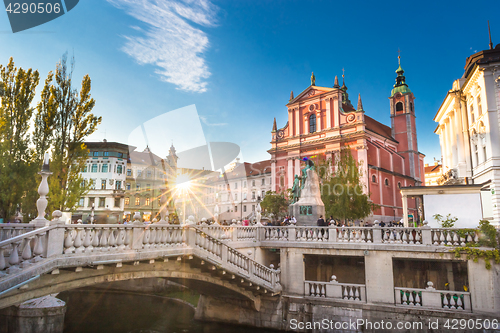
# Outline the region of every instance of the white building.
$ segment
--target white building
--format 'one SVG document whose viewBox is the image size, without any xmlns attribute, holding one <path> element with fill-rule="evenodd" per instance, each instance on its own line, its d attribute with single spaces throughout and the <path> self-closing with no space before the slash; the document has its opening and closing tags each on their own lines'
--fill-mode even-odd
<svg viewBox="0 0 500 333">
<path fill-rule="evenodd" d="M 464 75 L 454 82 L 452 88 L 447 94 L 434 119 L 438 124 L 435 133 L 439 135 L 442 154 L 443 175 L 439 181 L 440 184 L 485 184 L 481 194 L 484 218 L 490 220 L 498 227 L 500 220 L 500 76 L 500 44 L 493 49 L 490 41 L 490 49 L 478 52 L 467 58 Z"/>
<path fill-rule="evenodd" d="M 124 144 L 113 142 L 107 142 L 106 140 L 102 142 L 86 142 L 89 153 L 84 170 L 82 175 L 86 183 L 92 182 L 92 188 L 85 197 L 80 198 L 79 207 L 73 216 L 72 220 L 82 219 L 84 223 L 88 222 L 93 204 L 94 206 L 94 223 L 104 222 L 107 219 L 117 221 L 121 221 L 124 209 L 124 195 L 128 154 L 129 146 Z"/>
<path fill-rule="evenodd" d="M 204 201 L 208 214 L 207 218 L 212 218 L 215 205 L 217 203 L 219 207 L 219 221 L 229 223 L 234 219 L 238 221 L 248 219 L 253 220 L 255 216 L 255 210 L 259 201 L 264 197 L 266 192 L 271 190 L 271 167 L 270 160 L 253 163 L 241 163 L 237 162 L 228 170 L 223 174 L 210 178 L 205 182 L 206 190 Z"/>
</svg>

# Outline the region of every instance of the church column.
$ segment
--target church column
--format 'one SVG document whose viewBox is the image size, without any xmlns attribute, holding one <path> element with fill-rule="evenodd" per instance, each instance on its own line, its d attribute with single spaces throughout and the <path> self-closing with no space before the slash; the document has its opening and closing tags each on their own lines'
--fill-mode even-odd
<svg viewBox="0 0 500 333">
<path fill-rule="evenodd" d="M 450 157 L 451 153 L 451 144 L 449 136 L 449 128 L 450 124 L 449 121 L 449 117 L 445 120 L 443 132 L 444 130 L 444 141 L 446 149 L 445 162 L 447 169 L 452 169 L 453 167 Z"/>
<path fill-rule="evenodd" d="M 293 158 L 287 158 L 287 182 L 288 180 L 287 188 L 291 188 L 291 187 L 293 183 L 294 176 L 293 167 Z"/>
<path fill-rule="evenodd" d="M 463 128 L 462 121 L 462 112 L 460 108 L 460 104 L 459 97 L 455 95 L 455 124 L 457 141 L 458 159 L 458 171 L 459 177 L 466 177 L 466 170 L 464 141 L 462 129 Z"/>
<path fill-rule="evenodd" d="M 297 136 L 301 134 L 300 129 L 300 124 L 302 120 L 300 117 L 299 107 L 296 107 L 294 111 L 295 113 L 295 135 Z"/>
<path fill-rule="evenodd" d="M 330 128 L 332 127 L 331 110 L 331 98 L 327 98 L 325 101 L 326 107 L 326 128 Z"/>
<path fill-rule="evenodd" d="M 321 112 L 321 111 L 319 108 L 316 112 L 316 116 L 317 124 L 316 124 L 317 126 L 316 131 L 319 132 L 322 130 Z"/>
<path fill-rule="evenodd" d="M 368 174 L 367 153 L 367 147 L 368 146 L 364 145 L 359 148 L 358 150 L 358 160 L 361 164 L 362 172 L 362 183 L 366 186 L 363 186 L 363 190 L 364 194 L 369 195 L 368 188 Z"/>
<path fill-rule="evenodd" d="M 300 168 L 300 154 L 295 161 L 295 170 L 294 175 L 296 175 L 300 176 L 301 171 Z"/>
<path fill-rule="evenodd" d="M 440 127 L 440 131 L 439 136 L 441 151 L 441 162 L 444 168 L 446 164 L 445 163 L 446 150 L 444 138 L 445 134 L 444 135 L 444 130 L 443 125 L 439 125 Z"/>
<path fill-rule="evenodd" d="M 276 160 L 271 160 L 271 188 L 273 191 L 277 191 L 276 184 Z"/>
<path fill-rule="evenodd" d="M 466 166 L 467 173 L 467 177 L 472 177 L 472 167 L 470 155 L 471 153 L 471 149 L 468 131 L 468 119 L 467 108 L 465 103 L 460 97 L 460 103 L 462 124 L 461 135 L 463 139 L 464 143 L 464 150 Z"/>
<path fill-rule="evenodd" d="M 339 107 L 339 101 L 336 99 L 332 99 L 333 105 L 333 127 L 338 127 L 339 125 L 339 112 L 340 114 Z"/>
<path fill-rule="evenodd" d="M 404 227 L 409 227 L 408 214 L 408 199 L 406 195 L 403 195 L 402 197 L 402 201 L 403 215 Z"/>
</svg>

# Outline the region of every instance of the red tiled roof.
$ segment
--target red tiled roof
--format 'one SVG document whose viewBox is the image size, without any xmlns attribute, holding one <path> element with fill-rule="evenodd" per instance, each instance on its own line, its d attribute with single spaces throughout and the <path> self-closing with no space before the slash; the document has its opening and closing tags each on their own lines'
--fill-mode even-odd
<svg viewBox="0 0 500 333">
<path fill-rule="evenodd" d="M 391 129 L 391 128 L 377 121 L 370 117 L 365 115 L 365 121 L 366 129 L 367 129 L 382 136 L 397 142 L 392 136 Z"/>
<path fill-rule="evenodd" d="M 441 171 L 442 167 L 442 165 L 433 165 L 429 166 L 425 166 L 424 169 L 424 173 L 432 173 Z"/>
</svg>

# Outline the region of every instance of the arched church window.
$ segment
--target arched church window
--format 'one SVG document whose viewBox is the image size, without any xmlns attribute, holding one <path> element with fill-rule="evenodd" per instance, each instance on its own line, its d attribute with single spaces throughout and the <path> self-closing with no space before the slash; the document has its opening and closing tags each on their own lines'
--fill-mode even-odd
<svg viewBox="0 0 500 333">
<path fill-rule="evenodd" d="M 482 113 L 481 99 L 478 95 L 477 99 L 478 113 L 479 117 Z"/>
<path fill-rule="evenodd" d="M 376 183 L 376 176 L 374 175 L 372 175 L 372 182 L 375 183 Z"/>
<path fill-rule="evenodd" d="M 410 101 L 410 111 L 413 112 L 414 112 L 413 105 L 412 101 L 411 103 Z"/>
<path fill-rule="evenodd" d="M 316 132 L 316 116 L 317 115 L 313 114 L 309 117 L 309 133 L 313 133 Z"/>
<path fill-rule="evenodd" d="M 386 186 L 389 186 L 389 180 L 386 178 L 384 182 Z"/>
<path fill-rule="evenodd" d="M 396 111 L 403 111 L 403 104 L 402 102 L 398 102 L 396 105 Z"/>
</svg>

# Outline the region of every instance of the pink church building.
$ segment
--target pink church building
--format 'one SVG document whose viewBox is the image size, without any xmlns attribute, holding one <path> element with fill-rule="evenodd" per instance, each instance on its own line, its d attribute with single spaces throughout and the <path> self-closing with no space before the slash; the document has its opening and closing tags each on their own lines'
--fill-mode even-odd
<svg viewBox="0 0 500 333">
<path fill-rule="evenodd" d="M 414 96 L 406 83 L 403 69 L 399 66 L 397 70 L 396 82 L 389 98 L 391 127 L 384 125 L 366 114 L 359 95 L 357 109 L 351 104 L 345 83 L 340 87 L 336 76 L 333 88 L 316 86 L 314 73 L 311 78 L 311 84 L 295 98 L 292 91 L 288 105 L 288 122 L 283 128 L 277 128 L 275 119 L 272 132 L 271 164 L 272 189 L 279 192 L 292 187 L 295 174 L 300 176 L 300 171 L 304 166 L 303 157 L 322 156 L 333 161 L 340 150 L 348 146 L 359 163 L 365 190 L 372 201 L 379 206 L 365 221 L 399 221 L 403 215 L 400 187 L 424 185 L 424 155 L 418 151 Z M 415 199 L 410 199 L 408 203 L 410 219 L 418 219 L 418 208 L 420 203 Z"/>
</svg>

